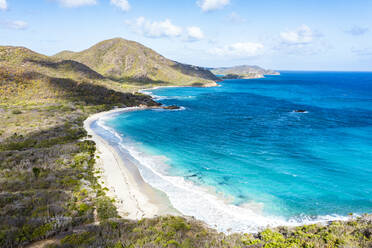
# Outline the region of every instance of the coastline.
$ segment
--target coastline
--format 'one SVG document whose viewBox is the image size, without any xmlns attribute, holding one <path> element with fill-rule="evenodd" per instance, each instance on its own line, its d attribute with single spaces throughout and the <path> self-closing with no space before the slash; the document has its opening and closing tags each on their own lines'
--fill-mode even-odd
<svg viewBox="0 0 372 248">
<path fill-rule="evenodd" d="M 138 167 L 140 165 L 130 160 L 139 161 L 140 164 L 141 157 L 133 155 L 128 151 L 123 154 L 122 149 L 117 149 L 104 138 L 93 130 L 92 125 L 100 119 L 104 119 L 113 115 L 131 111 L 135 111 L 160 108 L 141 106 L 139 107 L 121 108 L 95 114 L 89 117 L 84 123 L 84 127 L 92 137 L 91 139 L 96 142 L 97 152 L 100 157 L 97 162 L 97 167 L 103 171 L 101 184 L 109 189 L 107 195 L 116 199 L 115 206 L 116 204 L 120 216 L 128 219 L 137 220 L 144 218 L 152 218 L 157 216 L 176 215 L 185 217 L 190 216 L 203 222 L 209 227 L 225 233 L 256 233 L 263 230 L 266 227 L 289 226 L 298 226 L 306 224 L 325 223 L 338 220 L 347 220 L 348 217 L 335 215 L 317 216 L 316 218 L 292 219 L 287 220 L 277 216 L 263 216 L 256 203 L 250 203 L 239 206 L 234 205 L 226 199 L 209 188 L 198 186 L 186 181 L 181 177 L 166 176 L 162 175 L 162 179 L 166 179 L 168 185 L 163 185 L 159 187 L 152 181 L 148 181 L 149 178 L 142 174 L 142 169 Z M 149 94 L 149 92 L 142 92 L 160 88 L 177 87 L 184 87 L 182 86 L 162 86 L 141 90 L 142 93 Z M 169 192 L 169 187 L 172 187 L 173 192 Z M 187 204 L 184 203 L 187 198 Z M 195 212 L 195 208 L 199 209 Z"/>
<path fill-rule="evenodd" d="M 84 127 L 92 138 L 88 138 L 96 143 L 96 150 L 97 159 L 96 168 L 102 172 L 100 180 L 100 184 L 108 189 L 107 195 L 115 199 L 115 204 L 117 208 L 119 215 L 128 219 L 135 220 L 139 220 L 143 218 L 152 218 L 157 216 L 176 215 L 181 215 L 171 204 L 165 193 L 154 188 L 144 181 L 137 167 L 129 159 L 119 155 L 115 148 L 110 145 L 107 141 L 93 130 L 92 125 L 100 119 L 115 114 L 138 110 L 151 109 L 151 107 L 132 107 L 128 108 L 121 108 L 95 114 L 88 117 L 84 122 Z"/>
<path fill-rule="evenodd" d="M 184 85 L 186 86 L 178 85 L 158 86 L 147 88 L 141 89 L 137 91 L 140 93 L 147 94 L 146 91 L 154 90 L 164 88 L 191 88 L 189 87 L 198 88 L 198 87 L 203 88 L 218 87 L 222 86 L 217 83 L 209 83 L 201 86 Z M 223 81 L 222 79 L 221 81 Z"/>
<path fill-rule="evenodd" d="M 129 159 L 124 156 L 120 156 L 119 152 L 102 137 L 91 128 L 92 124 L 103 118 L 113 115 L 126 112 L 158 108 L 158 107 L 137 106 L 133 107 L 119 108 L 97 113 L 90 116 L 84 121 L 84 128 L 90 136 L 88 139 L 94 141 L 96 145 L 96 169 L 101 170 L 101 177 L 99 182 L 103 188 L 108 188 L 107 195 L 115 199 L 115 205 L 120 216 L 132 220 L 139 220 L 143 218 L 153 218 L 159 216 L 175 215 L 178 216 L 182 215 L 177 209 L 173 207 L 168 197 L 164 192 L 157 189 L 145 182 L 137 166 Z M 196 87 L 200 86 L 157 86 L 150 88 L 145 88 L 138 91 L 143 94 L 150 95 L 145 91 L 163 88 Z M 210 83 L 199 87 L 219 87 L 220 85 L 216 83 Z"/>
</svg>

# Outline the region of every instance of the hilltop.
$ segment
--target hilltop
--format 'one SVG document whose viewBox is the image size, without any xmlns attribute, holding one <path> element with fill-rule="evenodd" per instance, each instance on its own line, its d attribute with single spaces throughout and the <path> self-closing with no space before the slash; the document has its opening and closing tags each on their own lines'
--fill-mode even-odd
<svg viewBox="0 0 372 248">
<path fill-rule="evenodd" d="M 106 77 L 118 81 L 139 84 L 182 85 L 204 86 L 207 85 L 213 86 L 219 79 L 208 70 L 195 66 L 182 64 L 168 59 L 162 56 L 151 49 L 144 46 L 136 42 L 127 40 L 120 38 L 116 38 L 101 42 L 84 51 L 78 52 L 64 51 L 52 57 L 65 60 L 73 60 L 86 65 Z"/>
<path fill-rule="evenodd" d="M 229 79 L 233 79 L 240 78 L 244 79 L 257 78 L 262 78 L 266 75 L 280 75 L 280 73 L 272 70 L 264 69 L 258 66 L 240 65 L 241 66 L 227 67 L 215 68 L 211 68 L 212 73 L 216 75 L 224 75 L 224 78 Z"/>
</svg>

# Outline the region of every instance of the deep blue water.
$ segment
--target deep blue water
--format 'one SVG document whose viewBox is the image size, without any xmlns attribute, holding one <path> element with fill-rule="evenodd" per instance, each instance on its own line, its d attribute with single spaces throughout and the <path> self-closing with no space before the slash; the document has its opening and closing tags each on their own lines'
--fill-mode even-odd
<svg viewBox="0 0 372 248">
<path fill-rule="evenodd" d="M 106 124 L 114 129 L 143 153 L 158 159 L 160 155 L 167 157 L 160 160 L 155 160 L 153 167 L 157 172 L 176 178 L 184 178 L 193 185 L 215 190 L 219 197 L 225 199 L 225 203 L 243 208 L 249 208 L 259 216 L 275 216 L 284 220 L 311 218 L 330 215 L 346 215 L 351 212 L 359 214 L 372 211 L 372 73 L 332 72 L 282 72 L 282 76 L 268 76 L 264 79 L 238 80 L 227 80 L 220 83 L 222 87 L 204 88 L 165 88 L 149 91 L 158 97 L 159 101 L 167 105 L 173 104 L 185 107 L 182 111 L 149 110 L 124 113 L 109 120 Z M 171 202 L 183 209 L 181 193 L 174 196 L 169 192 Z M 190 205 L 184 212 L 197 216 L 204 213 L 193 213 Z M 309 113 L 294 113 L 299 109 L 304 109 Z M 184 205 L 188 204 L 191 196 L 184 199 Z M 194 195 L 202 199 L 204 195 Z M 168 186 L 164 190 L 167 194 Z"/>
</svg>

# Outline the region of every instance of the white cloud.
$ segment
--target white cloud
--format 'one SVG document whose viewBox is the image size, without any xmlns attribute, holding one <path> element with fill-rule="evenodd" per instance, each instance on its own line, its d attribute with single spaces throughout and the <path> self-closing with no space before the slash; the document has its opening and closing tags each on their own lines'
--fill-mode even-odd
<svg viewBox="0 0 372 248">
<path fill-rule="evenodd" d="M 251 57 L 256 56 L 260 54 L 264 48 L 264 45 L 260 43 L 248 42 L 244 42 L 242 43 L 238 43 L 227 45 L 223 47 L 215 48 L 210 50 L 209 53 L 216 55 L 222 56 L 243 57 Z"/>
<path fill-rule="evenodd" d="M 226 6 L 230 3 L 230 0 L 198 0 L 197 3 L 198 6 L 205 12 L 214 10 L 221 9 Z"/>
<path fill-rule="evenodd" d="M 182 28 L 173 24 L 171 20 L 167 19 L 163 21 L 150 21 L 143 17 L 139 17 L 135 22 L 127 21 L 126 23 L 132 26 L 133 29 L 137 32 L 147 37 L 153 38 L 168 37 L 177 37 L 181 35 L 182 33 Z"/>
<path fill-rule="evenodd" d="M 0 22 L 0 25 L 5 27 L 6 28 L 10 29 L 23 30 L 28 28 L 28 24 L 26 22 L 18 20 L 14 21 L 6 21 Z"/>
<path fill-rule="evenodd" d="M 0 10 L 6 10 L 7 8 L 7 4 L 6 0 L 0 0 Z"/>
<path fill-rule="evenodd" d="M 354 36 L 358 36 L 363 35 L 369 31 L 369 28 L 365 27 L 358 26 L 354 25 L 354 26 L 347 30 L 345 30 L 345 32 Z"/>
<path fill-rule="evenodd" d="M 333 48 L 329 42 L 325 38 L 323 34 L 316 30 L 312 30 L 308 25 L 302 25 L 294 30 L 285 31 L 280 33 L 279 38 L 275 43 L 272 48 L 272 52 L 277 52 L 281 54 L 285 54 L 301 56 L 308 56 L 327 52 Z"/>
<path fill-rule="evenodd" d="M 301 26 L 294 30 L 284 31 L 286 32 L 281 32 L 278 42 L 273 48 L 273 50 L 278 52 L 283 53 L 294 55 L 313 55 L 326 52 L 333 47 L 325 40 L 323 35 L 319 32 L 315 30 L 312 30 L 309 26 L 305 25 L 301 25 Z"/>
<path fill-rule="evenodd" d="M 194 26 L 192 27 L 188 27 L 187 30 L 187 40 L 191 41 L 195 41 L 202 40 L 204 38 L 204 34 L 202 30 L 198 27 Z"/>
<path fill-rule="evenodd" d="M 18 21 L 12 21 L 8 23 L 9 27 L 15 29 L 22 30 L 27 28 L 28 26 L 28 24 L 26 22 L 17 20 Z"/>
<path fill-rule="evenodd" d="M 293 31 L 288 31 L 280 33 L 280 36 L 283 42 L 290 45 L 303 45 L 311 43 L 317 35 L 306 25 L 302 25 L 295 30 Z"/>
<path fill-rule="evenodd" d="M 76 7 L 84 6 L 89 5 L 93 5 L 97 4 L 97 0 L 58 0 L 58 1 L 62 6 L 71 8 Z"/>
<path fill-rule="evenodd" d="M 235 12 L 231 12 L 233 13 L 229 13 L 231 14 L 227 16 L 228 20 L 233 23 L 242 23 L 246 21 L 246 19 L 241 16 L 237 13 Z"/>
<path fill-rule="evenodd" d="M 205 38 L 204 34 L 200 27 L 194 26 L 184 27 L 178 26 L 172 23 L 171 19 L 166 19 L 162 21 L 153 21 L 149 20 L 144 17 L 140 17 L 134 20 L 127 20 L 125 23 L 130 26 L 133 31 L 137 33 L 146 37 L 153 38 L 178 38 L 183 41 L 188 42 L 192 42 L 201 40 Z"/>
<path fill-rule="evenodd" d="M 118 7 L 122 10 L 127 12 L 128 11 L 130 10 L 130 5 L 128 1 L 129 0 L 110 0 L 111 4 L 112 4 Z"/>
</svg>

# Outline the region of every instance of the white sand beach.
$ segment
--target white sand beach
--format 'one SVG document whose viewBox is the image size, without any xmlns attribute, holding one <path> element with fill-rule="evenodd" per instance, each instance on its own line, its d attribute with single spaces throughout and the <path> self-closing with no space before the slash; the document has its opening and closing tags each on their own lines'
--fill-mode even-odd
<svg viewBox="0 0 372 248">
<path fill-rule="evenodd" d="M 91 127 L 92 123 L 111 114 L 141 109 L 145 108 L 136 107 L 134 108 L 127 108 L 117 109 L 92 115 L 84 122 L 84 126 L 91 138 L 96 144 L 98 158 L 96 166 L 102 173 L 100 183 L 109 189 L 107 195 L 115 199 L 119 215 L 128 219 L 138 220 L 144 218 L 149 218 L 166 215 L 175 215 L 179 214 L 171 205 L 170 201 L 164 193 L 157 190 L 145 182 L 141 176 L 139 171 L 135 164 L 128 159 L 124 158 L 118 154 L 114 147 L 110 146 L 103 138 L 93 131 Z"/>
</svg>

